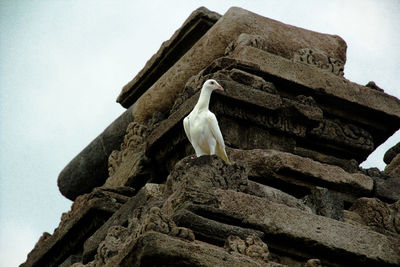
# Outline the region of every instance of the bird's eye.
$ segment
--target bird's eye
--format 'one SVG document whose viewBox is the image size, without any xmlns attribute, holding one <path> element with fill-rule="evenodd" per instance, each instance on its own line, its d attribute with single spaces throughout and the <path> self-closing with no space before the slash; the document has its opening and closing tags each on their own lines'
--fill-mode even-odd
<svg viewBox="0 0 400 267">
<path fill-rule="evenodd" d="M 214 82 L 212 81 L 209 83 L 214 84 Z"/>
</svg>

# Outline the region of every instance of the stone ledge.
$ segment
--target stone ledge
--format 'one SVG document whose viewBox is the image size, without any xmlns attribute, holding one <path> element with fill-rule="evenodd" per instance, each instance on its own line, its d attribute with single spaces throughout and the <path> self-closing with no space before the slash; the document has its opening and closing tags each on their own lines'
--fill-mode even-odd
<svg viewBox="0 0 400 267">
<path fill-rule="evenodd" d="M 135 209 L 139 209 L 139 207 L 151 206 L 151 203 L 157 203 L 161 198 L 160 185 L 156 184 L 146 184 L 137 194 L 130 199 L 103 224 L 97 231 L 85 241 L 83 247 L 83 262 L 86 263 L 92 260 L 101 241 L 103 241 L 111 227 L 119 225 L 122 225 L 128 221 L 129 216 L 131 216 Z"/>
<path fill-rule="evenodd" d="M 64 262 L 71 254 L 79 250 L 85 240 L 105 222 L 116 211 L 121 207 L 121 203 L 125 202 L 127 197 L 114 192 L 100 189 L 96 189 L 92 193 L 85 195 L 79 197 L 73 205 L 71 211 L 63 216 L 60 226 L 54 231 L 54 234 L 49 237 L 39 246 L 34 249 L 29 253 L 27 261 L 20 266 L 25 267 L 35 266 L 39 267 L 46 266 L 56 266 Z"/>
<path fill-rule="evenodd" d="M 243 61 L 252 62 L 260 67 L 260 71 L 304 87 L 312 91 L 318 102 L 318 98 L 331 98 L 340 99 L 343 104 L 354 105 L 352 110 L 359 108 L 357 115 L 364 123 L 382 132 L 379 134 L 385 136 L 375 136 L 375 146 L 377 147 L 396 131 L 400 128 L 400 100 L 392 96 L 365 86 L 362 86 L 347 80 L 314 68 L 264 51 L 250 46 L 245 46 L 240 49 L 235 50 L 231 57 L 237 58 Z M 374 125 L 367 121 L 372 119 L 369 116 L 380 119 L 374 121 Z M 368 110 L 368 114 L 362 114 L 360 113 Z M 340 114 L 339 110 L 335 113 Z"/>
<path fill-rule="evenodd" d="M 369 266 L 397 266 L 400 262 L 400 241 L 390 237 L 368 230 L 321 216 L 306 213 L 294 208 L 283 205 L 270 202 L 264 199 L 252 196 L 239 192 L 217 189 L 215 192 L 219 202 L 218 209 L 222 212 L 236 215 L 232 219 L 240 221 L 242 224 L 255 229 L 261 230 L 272 240 L 283 242 L 291 240 L 298 244 L 302 244 L 303 249 L 310 249 L 319 251 L 324 255 L 320 255 L 321 259 L 326 257 L 331 261 L 340 261 L 346 259 L 346 264 L 365 264 Z M 345 253 L 346 257 L 340 259 Z"/>
<path fill-rule="evenodd" d="M 240 164 L 245 164 L 248 168 L 249 172 L 249 176 L 260 177 L 278 179 L 292 183 L 298 183 L 307 187 L 313 187 L 317 184 L 342 192 L 363 196 L 364 195 L 368 196 L 372 194 L 374 183 L 373 179 L 360 173 L 348 173 L 339 167 L 321 163 L 316 161 L 289 153 L 272 150 L 267 150 L 255 149 L 253 150 L 230 150 L 229 156 L 233 162 Z"/>
<path fill-rule="evenodd" d="M 145 91 L 151 87 L 153 83 L 177 61 L 203 36 L 208 29 L 212 27 L 221 16 L 217 13 L 211 11 L 204 7 L 202 7 L 192 12 L 192 13 L 185 21 L 181 27 L 177 30 L 169 40 L 164 42 L 156 53 L 149 59 L 144 67 L 134 78 L 134 79 L 124 86 L 117 100 L 123 107 L 127 108 L 131 106 Z"/>
<path fill-rule="evenodd" d="M 267 50 L 280 56 L 288 58 L 293 58 L 294 54 L 300 49 L 305 48 L 315 48 L 323 51 L 334 58 L 338 58 L 345 62 L 346 60 L 346 43 L 338 36 L 324 34 L 315 32 L 278 22 L 261 16 L 240 8 L 231 7 L 211 28 L 170 68 L 136 101 L 134 112 L 135 121 L 144 125 L 155 111 L 164 112 L 170 110 L 177 96 L 183 89 L 185 84 L 191 76 L 195 75 L 217 58 L 224 56 L 225 50 L 229 43 L 236 40 L 240 34 L 244 33 L 255 34 L 265 37 L 268 41 Z"/>
<path fill-rule="evenodd" d="M 353 266 L 363 264 L 367 266 L 395 266 L 400 263 L 400 240 L 392 237 L 326 217 L 313 214 L 286 205 L 273 202 L 268 199 L 244 193 L 249 185 L 243 180 L 247 174 L 246 169 L 242 175 L 233 177 L 228 167 L 221 163 L 222 159 L 214 157 L 187 158 L 179 162 L 176 169 L 169 176 L 166 184 L 167 192 L 172 193 L 164 204 L 162 209 L 173 216 L 179 226 L 191 228 L 198 239 L 213 244 L 219 245 L 226 236 L 227 228 L 239 236 L 252 230 L 256 230 L 255 234 L 259 235 L 258 230 L 264 233 L 263 238 L 277 256 L 286 255 L 291 258 L 300 258 L 304 260 L 313 256 L 318 250 L 318 257 L 324 262 L 333 266 Z M 321 164 L 304 158 L 305 162 L 293 161 L 287 164 L 294 169 L 300 169 L 303 162 L 311 169 L 318 168 L 312 175 L 320 176 L 321 169 L 332 166 Z M 276 162 L 270 158 L 266 161 L 276 170 L 286 163 L 285 159 L 290 159 L 289 155 L 287 158 L 280 158 L 283 162 Z M 336 166 L 331 171 L 339 172 L 337 177 L 344 175 L 350 176 L 344 179 L 352 179 L 352 175 L 346 173 Z M 242 157 L 252 163 L 253 158 L 243 153 Z M 216 182 L 224 179 L 229 181 L 229 185 Z M 262 162 L 254 162 L 258 166 L 265 164 Z M 288 154 L 280 151 L 275 154 Z M 252 175 L 251 167 L 248 175 Z"/>
<path fill-rule="evenodd" d="M 155 232 L 148 232 L 138 240 L 135 246 L 125 258 L 120 261 L 118 266 L 157 266 L 161 265 L 174 266 L 244 266 L 269 266 L 267 265 L 256 261 L 248 257 L 237 254 L 231 254 L 227 252 L 222 248 L 205 243 L 199 242 L 189 242 L 179 239 L 171 237 L 167 235 Z"/>
</svg>

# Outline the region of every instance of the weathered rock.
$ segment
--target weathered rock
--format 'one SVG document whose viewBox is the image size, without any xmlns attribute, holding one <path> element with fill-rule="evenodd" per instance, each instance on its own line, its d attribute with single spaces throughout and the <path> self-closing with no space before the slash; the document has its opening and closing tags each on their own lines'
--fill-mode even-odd
<svg viewBox="0 0 400 267">
<path fill-rule="evenodd" d="M 239 147 L 243 149 L 264 148 L 272 148 L 287 151 L 292 151 L 295 144 L 294 138 L 304 139 L 307 131 L 311 131 L 313 127 L 317 126 L 322 117 L 322 111 L 316 106 L 308 103 L 305 97 L 299 96 L 296 100 L 282 99 L 279 95 L 271 93 L 265 90 L 259 90 L 249 86 L 241 84 L 233 80 L 230 75 L 237 76 L 240 70 L 234 69 L 215 73 L 211 76 L 226 77 L 220 82 L 227 88 L 225 94 L 216 94 L 210 109 L 217 114 L 220 127 L 223 133 L 226 144 L 230 146 Z M 192 109 L 197 100 L 198 93 L 187 99 L 184 104 L 174 106 L 176 110 L 169 118 L 161 122 L 159 126 L 153 129 L 148 136 L 148 155 L 160 165 L 169 165 L 164 172 L 164 174 L 171 170 L 176 161 L 169 164 L 171 154 L 187 156 L 187 152 L 184 146 L 189 144 L 182 128 L 181 121 Z M 265 88 L 269 86 L 260 79 L 254 78 L 251 74 L 240 71 L 240 75 L 246 76 L 247 83 L 259 87 Z M 245 102 L 246 106 L 238 105 L 239 102 Z M 244 120 L 248 121 L 247 126 L 242 125 Z M 187 91 L 192 89 L 188 87 Z"/>
<path fill-rule="evenodd" d="M 274 246 L 273 242 L 289 242 L 290 239 L 293 243 L 302 244 L 302 248 L 298 247 L 298 252 L 310 246 L 314 249 L 318 249 L 321 259 L 325 258 L 335 262 L 337 264 L 344 260 L 346 265 L 357 264 L 369 264 L 373 266 L 383 265 L 394 266 L 400 263 L 399 245 L 400 243 L 398 239 L 394 239 L 375 232 L 366 230 L 347 224 L 321 216 L 312 215 L 280 204 L 269 202 L 263 199 L 230 190 L 223 190 L 217 189 L 215 192 L 219 202 L 218 207 L 222 213 L 226 212 L 227 216 L 234 216 L 238 223 L 254 228 L 260 229 L 269 236 L 269 246 Z M 347 254 L 346 259 L 340 259 L 341 252 L 345 250 Z"/>
<path fill-rule="evenodd" d="M 160 189 L 160 185 L 154 184 L 146 184 L 136 195 L 129 200 L 116 212 L 91 236 L 84 242 L 83 249 L 83 262 L 86 263 L 93 260 L 94 256 L 99 245 L 105 238 L 112 227 L 116 226 L 120 226 L 127 225 L 131 216 L 139 216 L 138 211 L 145 213 L 148 209 L 157 205 L 161 205 L 163 201 L 162 195 Z"/>
<path fill-rule="evenodd" d="M 374 185 L 373 196 L 390 203 L 396 202 L 396 201 L 400 200 L 400 181 L 398 177 L 394 177 L 384 172 L 381 171 L 377 168 L 362 169 L 361 167 L 360 171 L 366 175 L 371 177 L 374 181 Z"/>
<path fill-rule="evenodd" d="M 144 151 L 146 147 L 146 143 L 145 139 L 149 131 L 147 127 L 134 122 L 131 122 L 128 126 L 120 150 L 115 150 L 110 154 L 108 163 L 109 169 L 108 167 L 110 177 L 114 176 L 117 171 L 127 155 L 128 154 L 138 154 Z"/>
<path fill-rule="evenodd" d="M 108 263 L 110 259 L 117 255 L 124 247 L 124 245 L 130 237 L 130 232 L 126 227 L 120 226 L 112 226 L 109 230 L 104 240 L 99 244 L 97 256 L 97 261 L 104 265 Z"/>
<path fill-rule="evenodd" d="M 301 147 L 295 147 L 293 153 L 300 156 L 313 159 L 319 162 L 338 166 L 345 170 L 346 172 L 353 173 L 358 172 L 359 168 L 359 164 L 358 164 L 357 160 L 353 159 L 350 160 L 346 159 L 338 158 L 340 157 L 324 154 L 314 150 Z"/>
<path fill-rule="evenodd" d="M 400 234 L 400 201 L 390 204 L 385 203 L 376 198 L 361 198 L 354 202 L 350 210 L 358 214 L 361 218 L 363 224 L 367 226 L 376 231 L 386 234 L 389 232 L 397 234 Z"/>
<path fill-rule="evenodd" d="M 365 86 L 373 89 L 376 90 L 383 92 L 384 92 L 384 89 L 380 88 L 374 81 L 369 81 Z"/>
<path fill-rule="evenodd" d="M 260 71 L 290 82 L 294 85 L 300 85 L 307 89 L 311 96 L 318 94 L 322 91 L 325 97 L 330 97 L 341 103 L 340 105 L 323 106 L 324 112 L 329 112 L 340 116 L 341 112 L 337 109 L 344 110 L 346 106 L 358 105 L 363 107 L 363 112 L 357 112 L 350 114 L 346 114 L 348 120 L 359 121 L 366 124 L 370 127 L 371 134 L 374 136 L 375 146 L 379 145 L 395 132 L 399 128 L 400 120 L 400 101 L 396 98 L 379 91 L 353 83 L 349 81 L 300 63 L 294 62 L 270 53 L 248 46 L 246 46 L 241 49 L 237 49 L 232 56 L 252 63 L 260 66 Z M 377 111 L 382 112 L 382 123 L 370 119 Z M 383 121 L 387 122 L 391 121 L 390 125 L 383 125 Z"/>
<path fill-rule="evenodd" d="M 342 192 L 346 192 L 358 195 L 371 194 L 374 184 L 373 179 L 360 173 L 348 173 L 338 167 L 320 163 L 312 160 L 288 153 L 271 150 L 261 150 L 257 149 L 253 150 L 230 150 L 229 156 L 232 161 L 240 164 L 247 165 L 250 177 L 257 177 L 258 182 L 273 183 L 275 179 L 291 184 L 297 185 L 300 187 L 307 187 L 312 188 L 316 185 L 324 186 Z"/>
<path fill-rule="evenodd" d="M 226 240 L 224 246 L 225 250 L 230 253 L 237 253 L 241 254 L 246 255 L 262 262 L 268 262 L 269 251 L 267 245 L 259 237 L 255 236 L 249 236 L 244 240 L 237 236 L 230 235 Z"/>
<path fill-rule="evenodd" d="M 311 259 L 307 261 L 305 265 L 305 267 L 323 267 L 320 260 L 318 259 Z"/>
<path fill-rule="evenodd" d="M 105 190 L 97 189 L 89 194 L 83 195 L 76 199 L 69 213 L 63 215 L 59 226 L 50 237 L 49 237 L 39 246 L 34 249 L 29 253 L 27 261 L 20 266 L 24 267 L 33 266 L 56 266 L 63 263 L 73 253 L 77 247 L 82 246 L 84 241 L 95 231 L 126 201 L 127 197 Z"/>
<path fill-rule="evenodd" d="M 77 255 L 72 255 L 66 259 L 63 263 L 58 266 L 61 267 L 69 267 L 73 265 L 75 263 L 79 263 L 81 260 L 81 256 Z"/>
<path fill-rule="evenodd" d="M 134 112 L 135 121 L 141 123 L 145 123 L 155 111 L 165 112 L 171 108 L 178 93 L 183 89 L 186 82 L 190 77 L 196 74 L 207 66 L 212 61 L 224 55 L 226 47 L 242 33 L 249 33 L 262 36 L 268 41 L 267 50 L 271 52 L 287 58 L 292 58 L 295 52 L 302 48 L 318 48 L 335 58 L 341 58 L 345 63 L 346 44 L 340 37 L 331 35 L 317 33 L 278 22 L 255 14 L 239 8 L 233 7 L 228 10 L 199 40 L 170 68 L 138 99 L 135 105 Z"/>
<path fill-rule="evenodd" d="M 34 247 L 34 249 L 36 249 L 40 247 L 45 243 L 48 238 L 52 236 L 50 233 L 46 232 L 44 232 L 37 242 Z"/>
<path fill-rule="evenodd" d="M 96 138 L 71 161 L 60 173 L 57 181 L 60 192 L 68 199 L 73 200 L 78 196 L 90 192 L 95 187 L 103 185 L 108 176 L 108 157 L 112 151 L 120 147 L 124 137 L 126 129 L 129 123 L 133 121 L 132 109 L 128 109 L 112 123 Z"/>
<path fill-rule="evenodd" d="M 326 188 L 316 187 L 311 190 L 311 194 L 305 197 L 305 201 L 307 205 L 311 207 L 315 214 L 331 218 L 336 220 L 343 221 L 344 200 L 340 197 L 338 193 L 332 192 Z"/>
<path fill-rule="evenodd" d="M 300 94 L 293 98 L 287 98 L 277 94 L 275 90 L 281 90 L 283 85 L 278 88 L 273 84 L 251 73 L 251 69 L 258 72 L 257 65 L 230 58 L 220 58 L 211 64 L 194 79 L 218 78 L 226 89 L 225 93 L 215 95 L 210 108 L 216 114 L 227 145 L 243 149 L 268 148 L 295 153 L 309 157 L 319 161 L 340 166 L 353 173 L 357 171 L 359 162 L 365 159 L 372 151 L 374 147 L 374 136 L 364 129 L 365 119 L 356 121 L 356 124 L 345 122 L 340 119 L 325 118 L 322 108 L 326 108 L 324 104 L 320 105 L 312 97 Z M 150 154 L 157 154 L 159 164 L 164 164 L 165 159 L 169 159 L 171 154 L 181 153 L 185 157 L 188 149 L 183 148 L 185 141 L 188 145 L 180 123 L 184 116 L 189 113 L 195 103 L 198 96 L 193 88 L 199 85 L 188 85 L 182 95 L 182 99 L 178 98 L 174 105 L 174 112 L 148 135 Z M 164 174 L 171 170 L 175 162 L 170 163 Z M 337 117 L 339 110 L 334 111 L 330 110 L 330 114 Z M 270 90 L 264 88 L 275 88 Z"/>
<path fill-rule="evenodd" d="M 149 211 L 142 225 L 142 230 L 141 228 L 140 234 L 144 234 L 146 232 L 150 231 L 154 231 L 182 238 L 191 241 L 195 241 L 195 236 L 191 230 L 183 227 L 177 227 L 175 223 L 171 219 L 164 215 L 159 207 L 152 207 Z"/>
<path fill-rule="evenodd" d="M 137 243 L 138 239 L 143 236 L 148 232 L 158 232 L 190 241 L 194 241 L 194 237 L 193 232 L 189 229 L 181 227 L 177 227 L 173 221 L 162 213 L 159 207 L 152 207 L 145 213 L 140 214 L 142 209 L 138 209 L 140 216 L 132 218 L 132 222 L 128 227 L 120 226 L 113 226 L 109 228 L 106 237 L 99 245 L 97 249 L 97 253 L 93 261 L 88 263 L 86 266 L 120 266 L 120 264 L 115 264 L 126 256 L 126 253 L 130 253 L 130 248 Z"/>
<path fill-rule="evenodd" d="M 385 168 L 384 172 L 390 175 L 399 179 L 400 179 L 400 153 L 398 153 L 390 162 Z"/>
<path fill-rule="evenodd" d="M 275 188 L 268 186 L 252 181 L 248 181 L 248 186 L 243 192 L 260 197 L 262 197 L 274 202 L 286 205 L 290 207 L 294 207 L 307 212 L 312 213 L 311 208 L 305 204 L 304 205 L 304 200 L 300 200 L 293 196 Z"/>
<path fill-rule="evenodd" d="M 155 232 L 148 232 L 140 238 L 127 256 L 115 265 L 113 266 L 158 266 L 162 265 L 171 266 L 241 266 L 267 266 L 246 256 L 236 255 L 232 255 L 225 251 L 221 248 L 213 246 L 200 242 L 190 242 L 168 236 L 164 234 Z"/>
<path fill-rule="evenodd" d="M 398 143 L 387 151 L 384 156 L 384 161 L 386 164 L 390 164 L 393 159 L 400 153 L 400 142 Z"/>
<path fill-rule="evenodd" d="M 284 205 L 271 202 L 265 199 L 238 192 L 236 186 L 229 188 L 225 185 L 221 188 L 218 184 L 208 182 L 211 175 L 202 175 L 203 172 L 199 171 L 197 176 L 193 175 L 191 169 L 210 165 L 202 162 L 202 158 L 193 159 L 194 163 L 189 163 L 189 158 L 177 164 L 179 170 L 185 161 L 188 166 L 188 174 L 178 170 L 180 179 L 176 179 L 176 175 L 171 175 L 167 182 L 169 188 L 172 193 L 163 208 L 169 211 L 175 210 L 175 220 L 177 224 L 192 229 L 198 238 L 212 244 L 221 244 L 226 228 L 235 231 L 235 235 L 242 236 L 248 231 L 252 229 L 262 230 L 271 242 L 272 247 L 279 250 L 281 242 L 292 242 L 301 248 L 290 252 L 302 257 L 310 257 L 307 253 L 308 245 L 318 250 L 324 261 L 338 264 L 342 264 L 339 256 L 344 250 L 348 253 L 343 264 L 347 265 L 364 263 L 374 265 L 394 265 L 400 262 L 399 240 L 328 218 L 307 213 L 295 208 L 291 208 Z M 216 171 L 208 170 L 209 174 Z M 254 233 L 260 237 L 260 233 Z"/>
<path fill-rule="evenodd" d="M 215 23 L 221 17 L 218 13 L 211 11 L 204 7 L 201 7 L 192 12 L 192 13 L 185 21 L 181 27 L 177 30 L 169 40 L 164 42 L 158 51 L 148 61 L 144 67 L 134 78 L 134 79 L 124 86 L 117 100 L 123 106 L 127 108 L 129 107 L 148 89 L 171 67 L 204 35 L 208 29 L 212 27 Z"/>
<path fill-rule="evenodd" d="M 386 180 L 392 177 L 379 170 L 379 168 L 374 167 L 366 169 L 360 168 L 360 172 L 366 175 L 371 177 L 376 180 L 377 179 L 381 179 Z"/>
<path fill-rule="evenodd" d="M 144 151 L 127 151 L 124 156 L 119 165 L 115 170 L 113 174 L 105 181 L 105 186 L 130 186 L 134 188 L 140 189 L 145 183 L 151 179 L 152 175 L 151 169 L 146 167 L 150 161 L 146 156 Z"/>
<path fill-rule="evenodd" d="M 239 226 L 234 225 L 234 220 L 231 224 L 227 221 L 220 222 L 217 218 L 223 218 L 224 214 L 219 213 L 218 210 L 208 207 L 205 205 L 191 205 L 189 204 L 186 209 L 179 210 L 173 214 L 173 220 L 180 226 L 188 228 L 192 230 L 197 240 L 220 246 L 223 246 L 226 239 L 229 235 L 234 235 L 244 239 L 250 235 L 257 236 L 261 238 L 264 234 L 260 231 Z M 199 196 L 197 200 L 202 199 Z M 175 200 L 177 198 L 171 198 Z"/>
<path fill-rule="evenodd" d="M 183 191 L 187 189 L 195 190 L 205 188 L 217 188 L 239 190 L 243 190 L 247 185 L 247 174 L 244 168 L 236 164 L 229 165 L 224 163 L 222 159 L 215 155 L 211 156 L 202 156 L 197 158 L 190 156 L 183 159 L 177 163 L 174 169 L 167 178 L 165 194 L 174 194 L 179 191 Z"/>
<path fill-rule="evenodd" d="M 306 49 L 300 49 L 294 56 L 294 61 L 301 62 L 326 71 L 335 74 L 339 76 L 344 76 L 344 62 L 340 59 L 336 59 L 329 56 L 323 51 L 316 49 L 304 48 Z"/>
<path fill-rule="evenodd" d="M 380 199 L 382 199 L 391 203 L 400 200 L 400 179 L 397 177 L 392 177 L 385 179 L 384 179 L 373 177 L 374 179 L 375 185 L 374 192 L 374 196 Z"/>
</svg>

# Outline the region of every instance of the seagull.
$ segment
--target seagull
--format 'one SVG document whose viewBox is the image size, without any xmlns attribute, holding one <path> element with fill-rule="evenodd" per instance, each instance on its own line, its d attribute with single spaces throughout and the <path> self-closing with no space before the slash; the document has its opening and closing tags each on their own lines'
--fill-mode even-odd
<svg viewBox="0 0 400 267">
<path fill-rule="evenodd" d="M 223 87 L 218 82 L 213 79 L 209 79 L 203 84 L 199 98 L 197 103 L 188 116 L 184 118 L 183 123 L 185 132 L 190 142 L 195 150 L 196 156 L 199 157 L 203 155 L 213 155 L 215 154 L 222 158 L 226 163 L 231 164 L 226 154 L 224 141 L 218 123 L 216 116 L 209 109 L 209 105 L 211 94 L 216 89 L 224 91 Z"/>
</svg>

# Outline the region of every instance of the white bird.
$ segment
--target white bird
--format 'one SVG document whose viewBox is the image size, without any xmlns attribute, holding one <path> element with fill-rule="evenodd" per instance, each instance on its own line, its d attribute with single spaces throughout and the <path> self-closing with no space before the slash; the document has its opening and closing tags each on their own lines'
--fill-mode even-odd
<svg viewBox="0 0 400 267">
<path fill-rule="evenodd" d="M 190 142 L 194 148 L 197 157 L 204 155 L 213 155 L 215 154 L 222 158 L 226 163 L 231 164 L 226 154 L 224 141 L 215 115 L 209 109 L 209 105 L 211 94 L 216 89 L 223 91 L 223 87 L 216 81 L 211 78 L 204 83 L 197 103 L 194 108 L 187 117 L 183 120 L 184 130 Z"/>
</svg>

